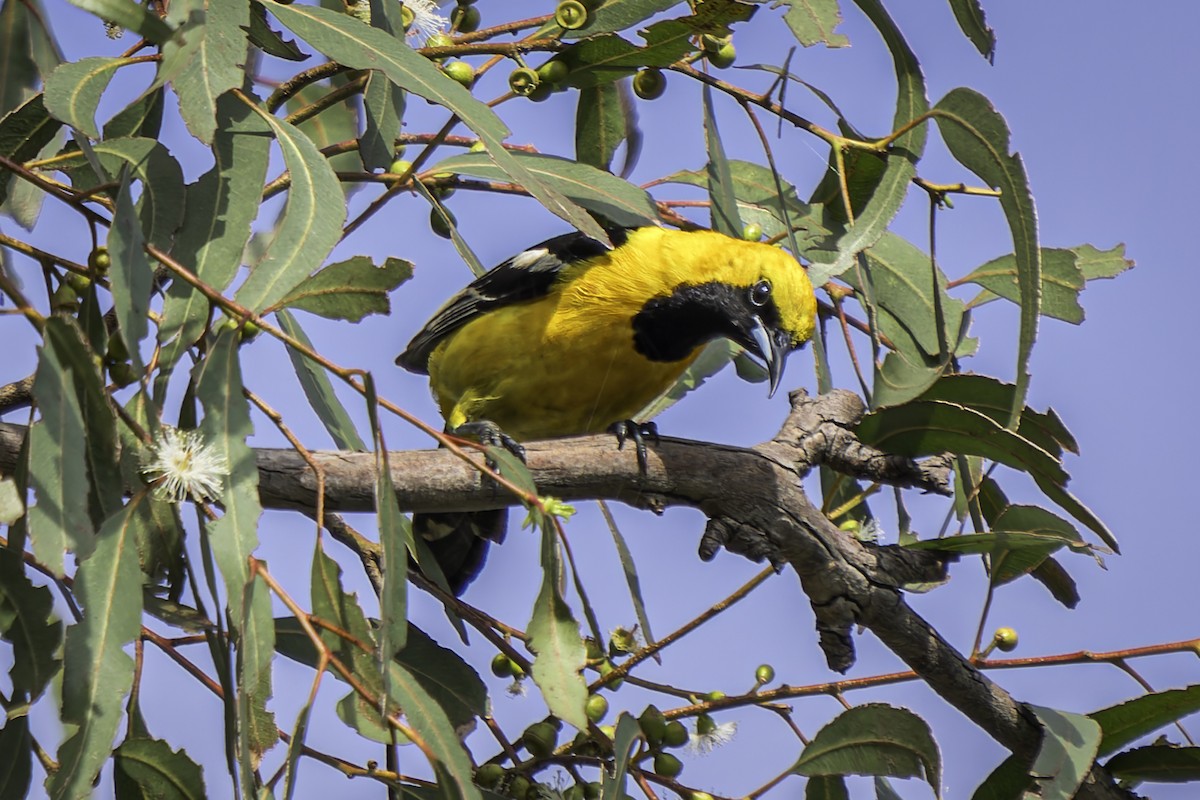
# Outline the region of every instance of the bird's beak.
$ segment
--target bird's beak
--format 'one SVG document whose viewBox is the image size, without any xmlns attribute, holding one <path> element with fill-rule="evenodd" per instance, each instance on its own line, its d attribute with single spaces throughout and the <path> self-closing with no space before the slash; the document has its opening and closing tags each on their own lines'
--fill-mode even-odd
<svg viewBox="0 0 1200 800">
<path fill-rule="evenodd" d="M 768 371 L 769 381 L 769 397 L 773 397 L 782 379 L 787 356 L 792 348 L 790 338 L 783 330 L 769 331 L 760 318 L 755 315 L 750 333 L 751 338 Z"/>
</svg>

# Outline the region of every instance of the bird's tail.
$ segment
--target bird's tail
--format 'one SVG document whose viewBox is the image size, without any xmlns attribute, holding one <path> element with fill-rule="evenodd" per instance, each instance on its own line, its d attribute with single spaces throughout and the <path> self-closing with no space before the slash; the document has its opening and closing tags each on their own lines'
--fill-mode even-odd
<svg viewBox="0 0 1200 800">
<path fill-rule="evenodd" d="M 485 511 L 414 514 L 412 521 L 413 534 L 423 537 L 454 595 L 460 595 L 481 571 L 491 542 L 502 543 L 507 529 L 507 508 Z"/>
</svg>

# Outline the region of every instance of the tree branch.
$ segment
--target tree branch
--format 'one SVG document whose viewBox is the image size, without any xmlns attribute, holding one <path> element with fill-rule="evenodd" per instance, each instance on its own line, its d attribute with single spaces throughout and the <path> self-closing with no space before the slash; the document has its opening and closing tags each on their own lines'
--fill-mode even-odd
<svg viewBox="0 0 1200 800">
<path fill-rule="evenodd" d="M 880 452 L 855 440 L 852 430 L 864 412 L 861 400 L 849 391 L 836 391 L 814 399 L 801 392 L 791 394 L 792 410 L 776 438 L 751 449 L 665 438 L 650 447 L 646 472 L 640 474 L 634 452 L 620 450 L 612 436 L 594 436 L 527 443 L 527 466 L 541 493 L 566 500 L 613 499 L 658 512 L 671 505 L 688 505 L 701 510 L 710 518 L 700 544 L 700 557 L 711 559 L 722 546 L 758 561 L 792 565 L 815 612 L 821 645 L 830 668 L 844 673 L 854 662 L 853 628 L 859 624 L 871 630 L 941 696 L 1012 752 L 1030 760 L 1041 742 L 1042 730 L 1032 713 L 968 661 L 906 604 L 902 591 L 905 584 L 945 581 L 947 555 L 861 542 L 834 526 L 805 493 L 800 481 L 814 467 L 823 463 L 855 477 L 944 494 L 952 492 L 948 460 L 937 457 L 920 462 Z M 410 511 L 478 510 L 511 505 L 515 499 L 481 473 L 446 451 L 401 451 L 388 455 L 400 505 Z M 260 493 L 264 507 L 310 510 L 316 505 L 316 478 L 308 464 L 293 450 L 259 449 Z M 368 453 L 313 451 L 310 455 L 324 469 L 327 511 L 373 511 L 374 457 Z M 0 424 L 0 472 L 12 472 L 24 431 L 23 426 Z M 1098 766 L 1081 789 L 1080 797 L 1129 798 Z"/>
</svg>

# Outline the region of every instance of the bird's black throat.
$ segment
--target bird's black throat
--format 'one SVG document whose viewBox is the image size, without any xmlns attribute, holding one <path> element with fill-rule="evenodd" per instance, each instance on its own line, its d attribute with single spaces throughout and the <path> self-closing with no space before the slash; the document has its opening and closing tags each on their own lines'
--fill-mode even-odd
<svg viewBox="0 0 1200 800">
<path fill-rule="evenodd" d="M 747 302 L 746 289 L 719 282 L 677 286 L 670 295 L 656 297 L 646 302 L 632 320 L 635 350 L 650 360 L 660 362 L 680 361 L 690 355 L 696 347 L 718 338 L 728 337 L 738 341 L 752 314 Z M 766 325 L 771 326 L 777 321 L 777 313 L 773 303 L 755 310 Z"/>
</svg>

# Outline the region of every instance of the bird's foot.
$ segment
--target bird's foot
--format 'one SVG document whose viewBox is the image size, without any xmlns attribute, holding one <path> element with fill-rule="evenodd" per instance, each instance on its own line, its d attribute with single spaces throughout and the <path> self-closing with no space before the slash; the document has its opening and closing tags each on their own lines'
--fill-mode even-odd
<svg viewBox="0 0 1200 800">
<path fill-rule="evenodd" d="M 608 431 L 616 436 L 619 449 L 623 449 L 624 444 L 627 439 L 634 442 L 636 449 L 638 463 L 640 472 L 644 475 L 648 470 L 648 455 L 646 445 L 647 438 L 656 444 L 660 441 L 657 426 L 654 422 L 645 422 L 641 423 L 631 420 L 625 420 L 609 426 Z"/>
<path fill-rule="evenodd" d="M 486 446 L 500 447 L 510 453 L 522 462 L 526 462 L 526 452 L 524 447 L 494 423 L 487 420 L 479 420 L 464 423 L 446 432 L 453 435 L 474 440 Z M 485 460 L 489 468 L 497 470 L 498 466 L 489 455 Z"/>
</svg>

